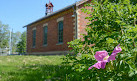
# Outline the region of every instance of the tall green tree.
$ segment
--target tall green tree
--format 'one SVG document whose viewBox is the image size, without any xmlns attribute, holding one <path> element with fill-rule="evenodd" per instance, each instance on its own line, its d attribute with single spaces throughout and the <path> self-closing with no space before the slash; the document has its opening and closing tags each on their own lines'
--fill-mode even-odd
<svg viewBox="0 0 137 81">
<path fill-rule="evenodd" d="M 21 35 L 20 41 L 18 42 L 17 47 L 17 52 L 21 53 L 25 53 L 26 51 L 26 32 L 23 32 Z"/>
<path fill-rule="evenodd" d="M 9 26 L 4 24 L 2 24 L 1 20 L 0 22 L 0 48 L 10 47 L 9 46 Z"/>
<path fill-rule="evenodd" d="M 14 33 L 13 31 L 11 34 L 11 41 L 12 39 L 11 43 L 12 49 L 12 53 L 16 52 L 17 48 L 17 45 L 20 40 L 21 36 L 21 32 L 17 31 L 17 32 Z"/>
</svg>

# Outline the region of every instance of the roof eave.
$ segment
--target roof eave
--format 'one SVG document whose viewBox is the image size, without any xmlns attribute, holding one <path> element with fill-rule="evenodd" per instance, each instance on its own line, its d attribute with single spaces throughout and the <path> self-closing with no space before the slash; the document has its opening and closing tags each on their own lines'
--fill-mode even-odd
<svg viewBox="0 0 137 81">
<path fill-rule="evenodd" d="M 53 13 L 43 17 L 27 25 L 23 26 L 23 28 L 24 28 L 33 24 L 44 19 L 45 19 L 58 13 L 68 9 L 74 6 L 76 6 L 76 3 L 73 4 L 68 6 L 55 12 L 53 12 Z"/>
</svg>

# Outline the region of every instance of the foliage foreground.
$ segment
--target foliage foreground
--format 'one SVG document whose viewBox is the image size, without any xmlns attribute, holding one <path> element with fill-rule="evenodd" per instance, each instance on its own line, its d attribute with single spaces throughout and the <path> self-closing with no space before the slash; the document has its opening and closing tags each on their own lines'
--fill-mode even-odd
<svg viewBox="0 0 137 81">
<path fill-rule="evenodd" d="M 61 65 L 62 60 L 60 59 L 64 56 L 0 56 L 0 81 L 66 81 L 64 80 L 68 77 L 67 76 L 66 74 L 70 72 L 69 69 L 65 69 L 66 66 Z"/>
<path fill-rule="evenodd" d="M 85 4 L 86 7 L 89 7 L 93 9 L 88 9 L 84 8 L 81 10 L 89 15 L 85 18 L 88 19 L 89 23 L 87 23 L 87 27 L 86 28 L 87 34 L 83 34 L 83 40 L 77 39 L 68 43 L 70 47 L 74 49 L 70 50 L 73 52 L 73 56 L 72 53 L 64 58 L 64 62 L 67 66 L 67 64 L 71 64 L 72 65 L 71 69 L 75 72 L 73 72 L 67 76 L 71 77 L 75 77 L 75 81 L 81 81 L 79 80 L 88 81 L 137 81 L 137 4 L 136 0 L 92 0 L 90 4 Z M 114 55 L 117 58 L 112 61 L 108 62 L 109 58 L 108 57 L 112 55 L 114 53 L 113 50 L 119 43 L 122 50 L 120 53 Z M 97 56 L 101 58 L 103 59 L 101 60 L 96 58 Z M 106 53 L 101 53 L 103 52 L 104 49 Z M 98 51 L 101 51 L 98 56 Z M 106 57 L 101 57 L 104 55 Z M 108 55 L 107 53 L 106 51 L 108 51 Z"/>
</svg>

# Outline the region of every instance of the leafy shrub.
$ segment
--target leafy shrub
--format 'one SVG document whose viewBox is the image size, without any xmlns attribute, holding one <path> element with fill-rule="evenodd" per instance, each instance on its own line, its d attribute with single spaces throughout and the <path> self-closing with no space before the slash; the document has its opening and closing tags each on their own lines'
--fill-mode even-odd
<svg viewBox="0 0 137 81">
<path fill-rule="evenodd" d="M 77 39 L 67 44 L 71 44 L 68 46 L 74 49 L 70 50 L 74 53 L 72 54 L 68 54 L 64 59 L 64 63 L 66 64 L 70 64 L 72 67 L 73 72 L 68 75 L 69 79 L 77 81 L 82 80 L 87 80 L 85 81 L 92 80 L 104 80 L 102 81 L 111 80 L 137 80 L 137 30 L 137 24 L 136 26 L 137 20 L 137 5 L 136 3 L 132 4 L 134 2 L 130 2 L 130 0 L 115 0 L 111 1 L 107 0 L 92 0 L 92 4 L 86 4 L 85 6 L 93 7 L 92 8 L 92 10 L 84 9 L 81 10 L 91 16 L 85 18 L 91 22 L 87 25 L 86 29 L 87 33 L 83 35 L 84 41 L 81 41 L 81 39 Z M 105 69 L 98 69 L 94 68 L 90 70 L 87 69 L 92 65 L 96 63 L 96 61 L 94 57 L 96 51 L 102 50 L 106 50 L 107 51 L 112 52 L 114 48 L 114 47 L 119 44 L 123 51 L 116 55 L 116 60 L 107 64 Z"/>
</svg>

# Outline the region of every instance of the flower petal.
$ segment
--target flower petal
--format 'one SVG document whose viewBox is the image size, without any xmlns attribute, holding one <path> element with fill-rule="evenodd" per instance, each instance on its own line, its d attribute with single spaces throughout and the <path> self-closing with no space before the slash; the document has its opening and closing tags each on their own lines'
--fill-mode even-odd
<svg viewBox="0 0 137 81">
<path fill-rule="evenodd" d="M 119 47 L 120 45 L 119 43 L 118 47 L 117 45 L 108 59 L 108 61 L 113 60 L 115 60 L 115 56 L 118 55 L 116 54 L 122 51 L 121 47 Z"/>
<path fill-rule="evenodd" d="M 106 60 L 102 60 L 104 61 L 99 61 L 95 64 L 92 66 L 88 68 L 88 70 L 92 69 L 94 67 L 98 69 L 102 68 L 103 69 L 104 69 L 107 62 Z"/>
<path fill-rule="evenodd" d="M 97 61 L 103 61 L 103 58 L 107 56 L 108 56 L 108 52 L 106 51 L 97 51 L 95 55 L 96 56 L 94 56 Z"/>
</svg>

